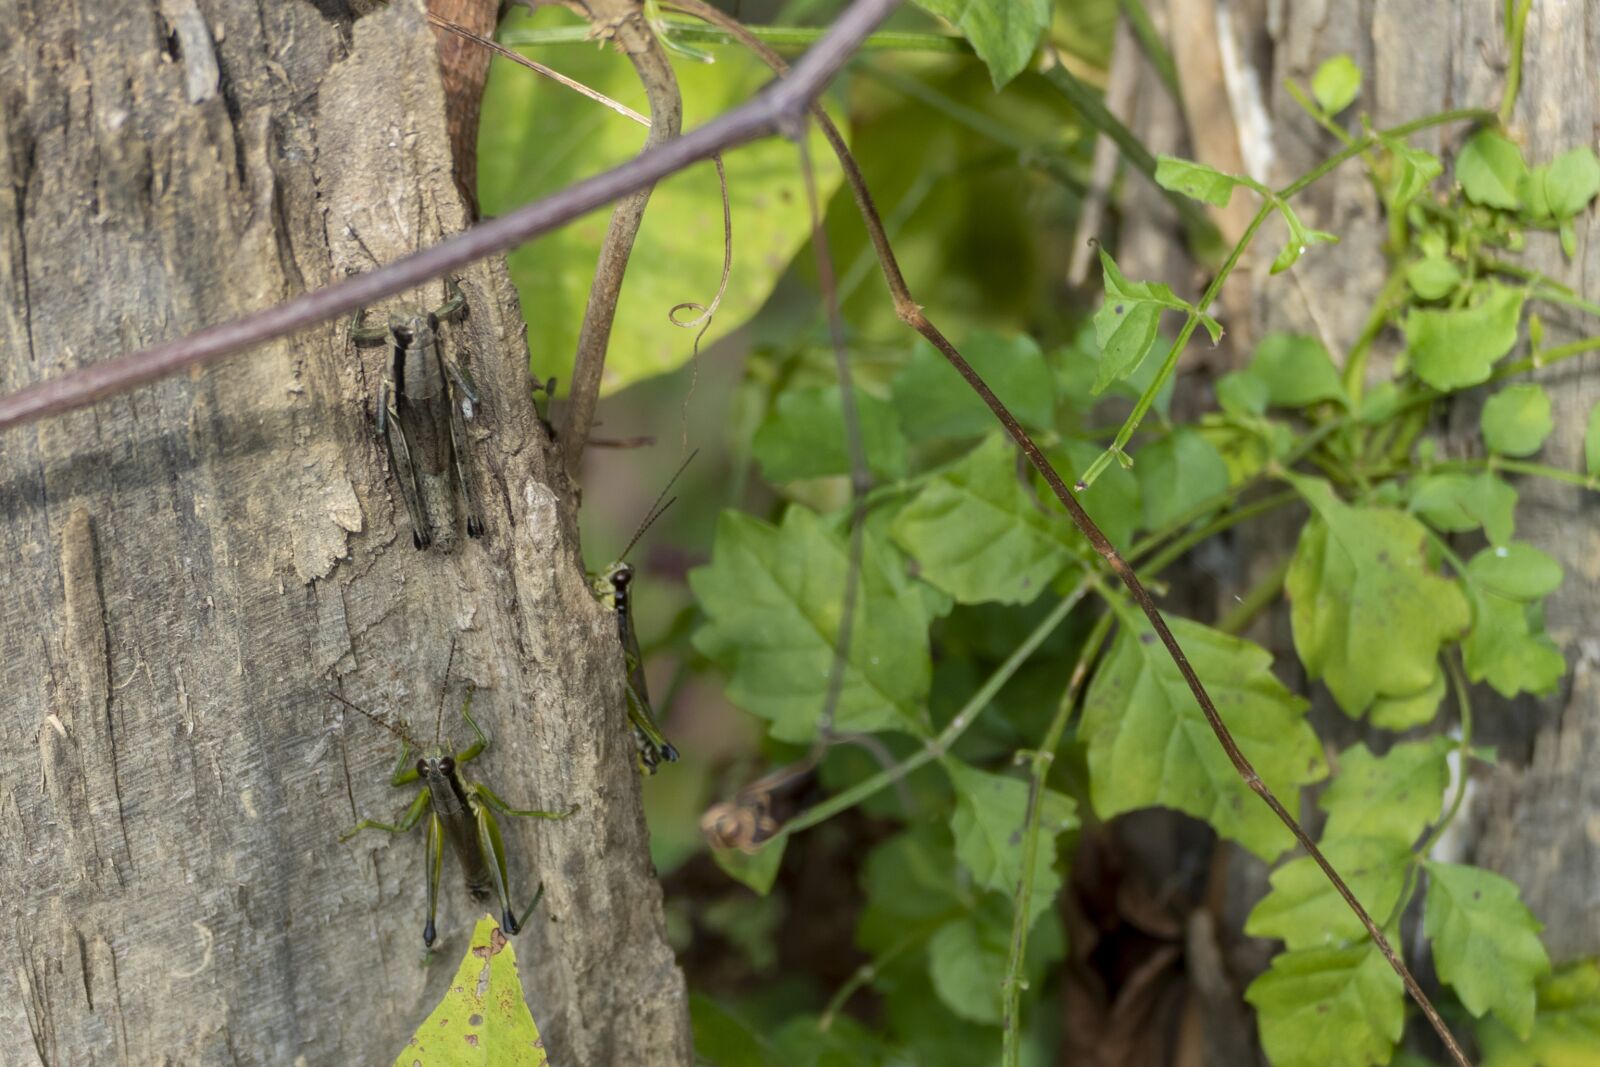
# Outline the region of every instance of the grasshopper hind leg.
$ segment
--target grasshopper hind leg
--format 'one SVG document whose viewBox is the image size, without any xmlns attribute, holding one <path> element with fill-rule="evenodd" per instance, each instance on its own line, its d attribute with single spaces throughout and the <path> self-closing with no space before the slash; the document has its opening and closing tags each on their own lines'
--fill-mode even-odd
<svg viewBox="0 0 1600 1067">
<path fill-rule="evenodd" d="M 386 443 L 394 475 L 401 489 L 401 495 L 412 524 L 414 546 L 420 550 L 428 548 L 432 542 L 431 524 L 423 507 L 409 446 L 393 403 L 393 390 L 389 382 L 385 381 L 380 389 L 378 408 L 378 428 Z"/>
<path fill-rule="evenodd" d="M 450 410 L 449 420 L 452 443 L 452 464 L 455 478 L 466 513 L 466 529 L 469 537 L 478 538 L 484 534 L 485 527 L 476 493 L 468 475 L 471 464 L 470 440 L 465 422 L 470 419 L 478 401 L 475 384 L 465 369 L 452 364 L 447 369 Z"/>
</svg>

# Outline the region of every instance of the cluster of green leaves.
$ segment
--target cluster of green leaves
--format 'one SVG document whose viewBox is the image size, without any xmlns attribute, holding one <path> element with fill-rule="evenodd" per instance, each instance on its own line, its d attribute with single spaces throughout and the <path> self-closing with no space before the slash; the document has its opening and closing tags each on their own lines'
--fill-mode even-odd
<svg viewBox="0 0 1600 1067">
<path fill-rule="evenodd" d="M 1471 746 L 1467 680 L 1508 695 L 1551 692 L 1566 666 L 1542 625 L 1542 602 L 1563 577 L 1554 558 L 1515 537 L 1516 477 L 1546 475 L 1586 484 L 1600 474 L 1600 411 L 1591 420 L 1586 474 L 1529 464 L 1553 428 L 1552 403 L 1538 384 L 1512 383 L 1486 398 L 1479 455 L 1442 460 L 1425 433 L 1431 404 L 1538 364 L 1543 331 L 1528 306 L 1555 289 L 1492 258 L 1535 226 L 1570 234 L 1573 217 L 1600 191 L 1600 167 L 1586 148 L 1534 169 L 1498 133 L 1478 132 L 1455 161 L 1451 188 L 1436 193 L 1444 162 L 1396 137 L 1374 137 L 1362 153 L 1396 232 L 1394 299 L 1375 314 L 1405 339 L 1403 355 L 1369 388 L 1365 347 L 1347 356 L 1344 373 L 1314 337 L 1265 337 L 1248 366 L 1216 383 L 1217 410 L 1185 425 L 1166 416 L 1177 345 L 1163 364 L 1151 359 L 1168 310 L 1217 336 L 1220 324 L 1158 282 L 1131 280 L 1103 253 L 1104 304 L 1070 343 L 1048 345 L 1023 333 L 973 330 L 958 339 L 963 354 L 1063 472 L 1095 471 L 1081 502 L 1134 565 L 1169 562 L 1194 542 L 1269 508 L 1301 506 L 1306 516 L 1292 560 L 1252 602 L 1288 596 L 1296 656 L 1345 714 L 1398 737 L 1326 756 L 1298 698 L 1273 675 L 1270 653 L 1215 626 L 1172 618 L 1173 630 L 1246 757 L 1290 808 L 1301 787 L 1323 782 L 1321 845 L 1361 902 L 1393 932 L 1418 894 L 1432 962 L 1498 1063 L 1558 1062 L 1550 1050 L 1600 1049 L 1593 967 L 1552 974 L 1534 919 L 1505 877 L 1429 855 L 1461 797 L 1446 803 L 1451 763 L 1490 757 Z M 1403 986 L 1333 887 L 1237 775 L 1173 663 L 1137 611 L 1098 574 L 1099 562 L 959 377 L 921 341 L 901 349 L 877 345 L 857 399 L 873 489 L 834 730 L 878 735 L 878 749 L 906 766 L 911 809 L 881 788 L 895 778 L 856 749 L 837 749 L 821 767 L 826 788 L 904 826 L 864 859 L 856 943 L 873 961 L 862 977 L 885 1002 L 883 1030 L 870 1034 L 832 1013 L 793 1019 L 773 1043 L 710 1003 L 696 1017 L 747 1063 L 787 1062 L 774 1050 L 808 1047 L 809 1061 L 845 1064 L 966 1063 L 1007 1024 L 1046 1048 L 1049 1032 L 1004 1017 L 1007 983 L 1025 983 L 1024 1019 L 1066 946 L 1054 903 L 1078 822 L 1158 806 L 1186 812 L 1277 868 L 1246 929 L 1285 946 L 1247 992 L 1275 1065 L 1388 1063 L 1408 1014 Z M 784 503 L 772 523 L 734 510 L 721 519 L 710 563 L 690 576 L 705 619 L 694 645 L 727 675 L 729 698 L 766 722 L 775 757 L 798 754 L 816 737 L 844 613 L 850 512 L 839 489 L 849 468 L 839 387 L 794 375 L 768 384 L 751 454 Z M 1333 237 L 1304 226 L 1285 197 L 1247 178 L 1168 158 L 1156 173 L 1166 188 L 1220 206 L 1242 185 L 1282 219 L 1290 236 L 1275 271 Z M 1110 612 L 1116 631 L 1094 668 L 1061 754 L 1044 782 L 1031 784 L 1015 758 L 1040 743 L 1095 611 Z M 1306 105 L 1327 123 L 1359 96 L 1359 73 L 1345 57 L 1319 70 Z M 1114 414 L 1139 397 L 1156 411 L 1120 464 L 1094 466 Z M 756 862 L 718 857 L 760 893 L 771 887 L 787 837 L 780 834 Z M 992 4 L 928 5 L 967 29 L 1000 83 L 1003 68 L 978 40 Z M 1062 626 L 1050 607 L 1087 583 L 1100 599 Z M 1039 652 L 1019 663 L 1006 655 L 1033 626 L 1046 629 Z M 1452 678 L 1461 737 L 1441 736 Z M 1042 816 L 1036 843 L 1023 833 L 1032 796 Z M 1525 336 L 1534 356 L 1504 363 Z"/>
</svg>

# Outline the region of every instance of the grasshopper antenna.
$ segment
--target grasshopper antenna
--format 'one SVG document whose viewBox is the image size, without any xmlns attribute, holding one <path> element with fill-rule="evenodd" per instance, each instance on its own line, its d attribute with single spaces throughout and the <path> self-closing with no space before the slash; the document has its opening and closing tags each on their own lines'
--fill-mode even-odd
<svg viewBox="0 0 1600 1067">
<path fill-rule="evenodd" d="M 413 748 L 420 748 L 407 730 L 383 718 L 353 702 L 336 692 L 329 690 L 326 694 L 348 708 L 357 712 L 400 739 L 405 743 Z"/>
<path fill-rule="evenodd" d="M 622 552 L 618 556 L 618 560 L 625 560 L 633 548 L 653 523 L 676 501 L 677 497 L 663 500 L 686 468 L 699 452 L 697 448 L 686 457 L 660 492 Z"/>
<path fill-rule="evenodd" d="M 435 745 L 442 744 L 442 717 L 444 703 L 448 690 L 450 674 L 457 643 L 457 637 L 453 634 L 436 711 L 436 728 Z"/>
</svg>

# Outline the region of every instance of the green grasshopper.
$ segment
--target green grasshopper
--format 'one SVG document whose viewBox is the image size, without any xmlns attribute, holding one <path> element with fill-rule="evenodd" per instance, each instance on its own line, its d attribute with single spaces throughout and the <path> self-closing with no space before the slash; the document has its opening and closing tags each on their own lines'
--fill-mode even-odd
<svg viewBox="0 0 1600 1067">
<path fill-rule="evenodd" d="M 485 527 L 469 475 L 470 441 L 465 424 L 473 419 L 480 396 L 466 368 L 443 357 L 440 340 L 440 322 L 453 320 L 466 311 L 466 301 L 455 279 L 447 280 L 447 302 L 431 313 L 414 309 L 393 314 L 385 327 L 361 327 L 364 311 L 358 312 L 350 329 L 351 340 L 360 347 L 388 343 L 390 353 L 378 402 L 377 421 L 412 525 L 414 545 L 420 550 L 434 544 L 447 553 L 456 544 L 454 485 L 464 503 L 468 536 L 480 537 Z"/>
<path fill-rule="evenodd" d="M 409 832 L 426 814 L 428 818 L 426 860 L 428 915 L 423 931 L 424 946 L 430 949 L 435 940 L 438 891 L 443 860 L 441 842 L 448 840 L 463 870 L 468 891 L 476 902 L 487 902 L 493 892 L 502 909 L 501 927 L 510 935 L 517 934 L 542 895 L 542 884 L 520 921 L 512 911 L 503 842 L 494 812 L 509 816 L 563 820 L 578 810 L 576 805 L 563 812 L 513 809 L 485 784 L 465 780 L 459 768 L 483 753 L 492 741 L 470 714 L 473 691 L 469 688 L 461 714 L 476 736 L 474 744 L 452 755 L 438 738 L 442 724 L 443 693 L 440 700 L 435 743 L 424 750 L 404 727 L 390 723 L 333 692 L 328 695 L 392 732 L 403 741 L 404 747 L 389 781 L 398 788 L 420 780 L 424 786 L 395 825 L 364 818 L 339 838 L 342 843 L 366 828 L 395 833 Z M 413 749 L 423 750 L 414 765 L 407 766 Z"/>
<path fill-rule="evenodd" d="M 630 595 L 633 570 L 626 557 L 648 528 L 675 502 L 676 498 L 661 501 L 696 452 L 690 454 L 661 492 L 619 557 L 591 580 L 591 587 L 596 598 L 616 615 L 619 637 L 625 660 L 628 715 L 634 729 L 637 752 L 636 761 L 641 773 L 654 774 L 662 761 L 676 762 L 680 754 L 665 738 L 655 719 L 648 692 L 641 649 L 635 630 Z"/>
</svg>

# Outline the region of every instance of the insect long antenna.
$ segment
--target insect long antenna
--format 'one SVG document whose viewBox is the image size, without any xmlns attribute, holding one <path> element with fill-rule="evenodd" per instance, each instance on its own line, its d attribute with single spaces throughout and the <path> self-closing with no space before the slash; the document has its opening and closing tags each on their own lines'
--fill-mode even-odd
<svg viewBox="0 0 1600 1067">
<path fill-rule="evenodd" d="M 689 464 L 699 452 L 698 447 L 686 457 L 660 492 L 631 538 L 617 559 L 624 561 L 643 535 L 658 518 L 676 501 L 677 497 L 666 499 L 667 494 Z"/>
<path fill-rule="evenodd" d="M 457 643 L 457 639 L 453 634 L 446 667 L 436 710 L 436 728 L 435 745 L 442 744 L 442 719 L 444 702 L 448 692 L 450 672 Z"/>
<path fill-rule="evenodd" d="M 402 740 L 406 744 L 414 748 L 419 747 L 406 729 L 387 720 L 351 701 L 340 694 L 331 690 L 326 694 L 346 707 L 355 711 Z"/>
</svg>

